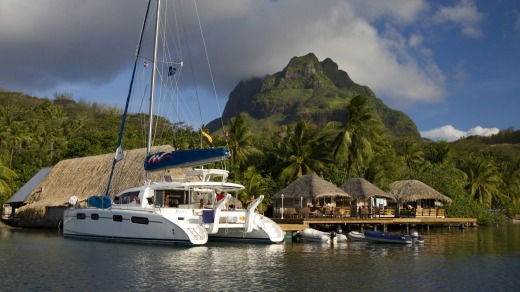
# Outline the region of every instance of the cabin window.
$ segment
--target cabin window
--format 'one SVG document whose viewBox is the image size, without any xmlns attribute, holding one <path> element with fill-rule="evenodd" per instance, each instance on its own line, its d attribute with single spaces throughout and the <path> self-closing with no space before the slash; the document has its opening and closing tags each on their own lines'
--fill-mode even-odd
<svg viewBox="0 0 520 292">
<path fill-rule="evenodd" d="M 139 196 L 139 191 L 134 191 L 130 192 L 124 193 L 114 198 L 114 204 L 128 204 L 134 201 L 137 201 Z"/>
<path fill-rule="evenodd" d="M 91 215 L 91 219 L 94 220 L 99 220 L 99 214 L 95 213 L 94 213 L 92 214 Z"/>
<path fill-rule="evenodd" d="M 86 214 L 84 213 L 77 213 L 77 219 L 86 219 Z"/>
<path fill-rule="evenodd" d="M 187 204 L 186 196 L 184 191 L 176 190 L 169 190 L 165 191 L 164 205 L 170 207 L 179 207 L 180 204 Z"/>
<path fill-rule="evenodd" d="M 164 195 L 164 191 L 162 190 L 156 190 L 155 193 L 155 206 L 158 207 L 163 207 Z"/>
<path fill-rule="evenodd" d="M 123 220 L 123 219 L 122 215 L 113 215 L 113 221 L 118 222 L 122 222 Z"/>
<path fill-rule="evenodd" d="M 132 223 L 141 224 L 147 224 L 145 225 L 149 224 L 149 219 L 145 217 L 133 217 L 135 216 L 131 217 L 131 221 Z"/>
</svg>

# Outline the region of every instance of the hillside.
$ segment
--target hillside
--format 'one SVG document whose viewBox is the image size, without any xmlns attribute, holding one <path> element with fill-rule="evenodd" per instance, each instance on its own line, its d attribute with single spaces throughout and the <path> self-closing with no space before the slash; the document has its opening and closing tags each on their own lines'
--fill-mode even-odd
<svg viewBox="0 0 520 292">
<path fill-rule="evenodd" d="M 320 62 L 314 54 L 311 53 L 302 57 L 293 57 L 282 71 L 273 74 L 241 81 L 237 85 L 231 93 L 223 113 L 223 118 L 225 122 L 240 113 L 248 113 L 254 128 L 259 128 L 263 125 L 278 126 L 294 123 L 299 120 L 308 119 L 321 126 L 331 121 L 344 121 L 346 116 L 346 107 L 351 99 L 358 95 L 366 96 L 373 105 L 391 136 L 408 136 L 419 139 L 419 133 L 413 121 L 402 112 L 389 108 L 379 99 L 369 87 L 355 83 L 345 71 L 340 70 L 335 62 L 328 58 Z M 208 124 L 208 128 L 212 131 L 218 130 L 219 124 L 216 120 Z"/>
<path fill-rule="evenodd" d="M 461 152 L 465 151 L 484 154 L 490 154 L 505 161 L 520 161 L 520 130 L 514 130 L 510 127 L 509 129 L 501 130 L 498 134 L 488 137 L 476 136 L 472 136 L 449 143 L 458 151 Z"/>
</svg>

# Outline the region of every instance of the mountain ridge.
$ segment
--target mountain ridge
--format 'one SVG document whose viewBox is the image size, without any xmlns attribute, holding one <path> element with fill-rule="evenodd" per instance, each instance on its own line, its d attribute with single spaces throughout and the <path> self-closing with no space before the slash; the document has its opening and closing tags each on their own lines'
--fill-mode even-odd
<svg viewBox="0 0 520 292">
<path fill-rule="evenodd" d="M 390 108 L 383 103 L 368 86 L 360 85 L 354 82 L 346 71 L 340 70 L 338 65 L 329 57 L 320 62 L 313 52 L 301 57 L 293 57 L 281 71 L 272 74 L 240 81 L 231 92 L 222 115 L 225 123 L 238 114 L 245 113 L 252 119 L 253 131 L 256 125 L 269 124 L 276 126 L 291 124 L 299 120 L 307 119 L 320 126 L 324 126 L 329 121 L 346 121 L 346 107 L 351 99 L 358 95 L 366 96 L 375 109 L 390 134 L 394 136 L 404 135 L 419 139 L 420 135 L 415 124 L 408 116 L 401 112 Z M 220 128 L 220 118 L 207 124 L 208 129 L 213 132 Z"/>
</svg>

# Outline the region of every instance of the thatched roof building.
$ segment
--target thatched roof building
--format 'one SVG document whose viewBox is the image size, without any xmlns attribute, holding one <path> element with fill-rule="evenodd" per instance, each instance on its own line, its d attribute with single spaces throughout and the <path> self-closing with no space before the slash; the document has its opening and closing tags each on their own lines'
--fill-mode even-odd
<svg viewBox="0 0 520 292">
<path fill-rule="evenodd" d="M 422 182 L 417 180 L 403 180 L 394 182 L 390 186 L 391 190 L 390 193 L 394 195 L 398 201 L 403 202 L 409 202 L 426 199 L 431 199 L 449 204 L 453 201 L 448 197 L 444 195 Z"/>
<path fill-rule="evenodd" d="M 64 160 L 57 163 L 41 182 L 33 189 L 25 200 L 24 205 L 18 209 L 17 214 L 20 218 L 20 226 L 45 226 L 49 223 L 42 223 L 42 218 L 48 217 L 52 207 L 65 208 L 70 197 L 74 195 L 81 200 L 86 199 L 92 195 L 105 194 L 112 164 L 115 154 L 107 154 L 94 156 Z M 112 196 L 125 189 L 137 186 L 145 182 L 145 174 L 143 166 L 146 155 L 146 148 L 125 151 L 125 158 L 117 163 L 115 168 L 109 195 Z M 179 180 L 188 169 L 172 169 L 150 173 L 153 181 L 164 181 L 166 175 Z M 172 151 L 174 147 L 167 145 L 153 147 L 153 152 L 166 151 Z M 58 218 L 60 212 L 49 216 Z"/>
<path fill-rule="evenodd" d="M 351 178 L 346 182 L 340 186 L 340 188 L 356 199 L 363 200 L 367 200 L 373 197 L 385 198 L 396 201 L 393 195 L 382 190 L 370 182 L 363 178 Z"/>
<path fill-rule="evenodd" d="M 274 197 L 276 199 L 281 198 L 282 193 L 285 198 L 294 198 L 299 200 L 301 197 L 306 198 L 333 197 L 346 197 L 351 198 L 351 196 L 347 193 L 333 184 L 323 179 L 315 174 L 311 174 L 307 175 L 303 175 L 288 186 L 275 194 Z"/>
<path fill-rule="evenodd" d="M 351 196 L 335 185 L 323 179 L 315 174 L 309 174 L 300 177 L 288 186 L 275 194 L 273 198 L 274 205 L 273 206 L 274 215 L 277 216 L 285 213 L 290 216 L 296 215 L 297 211 L 301 213 L 306 207 L 319 205 L 324 206 L 337 206 L 338 201 L 340 203 L 348 202 L 351 198 Z"/>
</svg>

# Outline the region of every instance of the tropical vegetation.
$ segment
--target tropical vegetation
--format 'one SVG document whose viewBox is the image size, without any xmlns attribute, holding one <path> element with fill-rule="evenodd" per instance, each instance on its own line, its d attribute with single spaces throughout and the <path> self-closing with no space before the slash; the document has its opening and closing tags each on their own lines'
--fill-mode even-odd
<svg viewBox="0 0 520 292">
<path fill-rule="evenodd" d="M 332 121 L 321 128 L 310 120 L 303 119 L 283 126 L 268 125 L 255 131 L 250 125 L 251 118 L 245 113 L 239 114 L 227 121 L 222 132 L 213 132 L 211 140 L 201 138 L 201 132 L 181 123 L 173 123 L 165 119 L 160 118 L 155 144 L 169 144 L 180 149 L 199 147 L 201 143 L 211 146 L 226 146 L 233 152 L 228 166 L 232 179 L 247 187 L 240 198 L 244 202 L 252 196 L 266 195 L 265 203 L 262 208 L 267 209 L 272 195 L 302 175 L 314 173 L 337 185 L 343 184 L 350 177 L 362 177 L 384 189 L 393 181 L 405 179 L 418 179 L 453 199 L 453 203 L 446 208 L 449 217 L 477 217 L 480 223 L 498 223 L 506 216 L 514 216 L 520 212 L 520 130 L 506 129 L 491 137 L 470 137 L 454 142 L 441 141 L 437 142 L 408 137 L 401 140 L 387 135 L 380 117 L 374 109 L 374 105 L 363 96 L 354 96 L 346 106 L 343 122 Z M 69 93 L 55 94 L 54 99 L 33 97 L 22 93 L 1 90 L 0 97 L 0 200 L 3 204 L 11 195 L 43 167 L 51 166 L 64 159 L 109 153 L 113 152 L 122 113 L 119 109 L 81 100 L 76 102 Z M 134 114 L 129 117 L 124 137 L 126 149 L 146 147 L 140 125 L 145 116 L 141 114 Z"/>
</svg>

